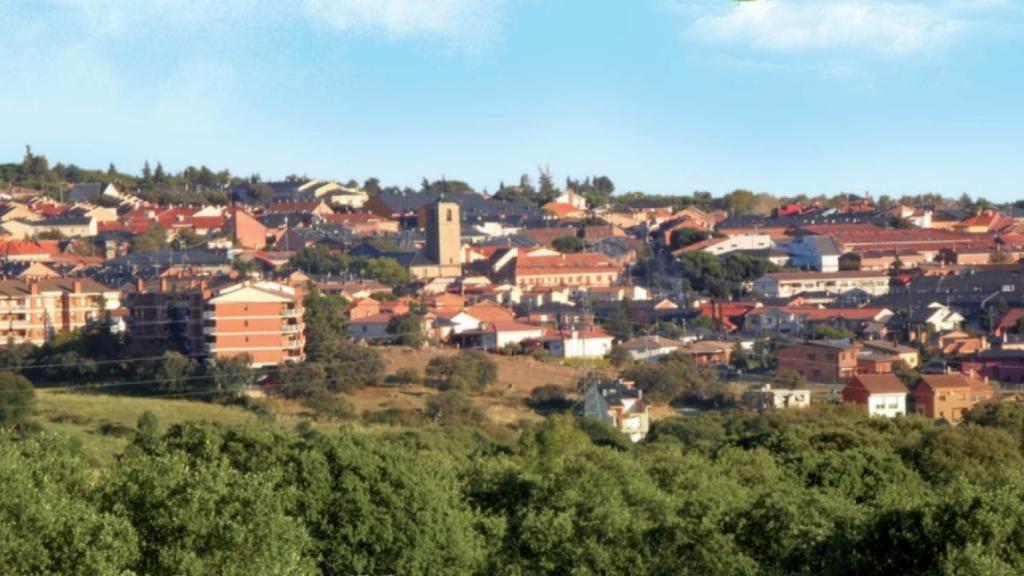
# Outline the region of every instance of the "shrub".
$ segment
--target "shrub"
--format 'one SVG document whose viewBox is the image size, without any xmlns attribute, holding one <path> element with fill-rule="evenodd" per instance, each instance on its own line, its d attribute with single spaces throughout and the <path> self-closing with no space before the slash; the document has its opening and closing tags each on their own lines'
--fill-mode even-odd
<svg viewBox="0 0 1024 576">
<path fill-rule="evenodd" d="M 546 384 L 532 389 L 530 394 L 525 403 L 531 408 L 543 413 L 564 412 L 570 409 L 574 403 L 567 398 L 565 389 L 557 384 Z"/>
<path fill-rule="evenodd" d="M 428 417 L 437 422 L 450 425 L 471 424 L 478 424 L 484 420 L 484 416 L 472 403 L 471 399 L 459 390 L 446 390 L 427 400 L 425 412 Z"/>
<path fill-rule="evenodd" d="M 481 392 L 497 380 L 497 364 L 491 359 L 487 353 L 479 351 L 464 351 L 452 356 L 436 356 L 429 363 L 426 369 L 427 385 L 443 391 L 453 390 Z"/>
<path fill-rule="evenodd" d="M 394 374 L 388 376 L 385 380 L 386 383 L 397 386 L 414 385 L 423 383 L 423 379 L 418 370 L 412 367 L 399 368 Z"/>
</svg>

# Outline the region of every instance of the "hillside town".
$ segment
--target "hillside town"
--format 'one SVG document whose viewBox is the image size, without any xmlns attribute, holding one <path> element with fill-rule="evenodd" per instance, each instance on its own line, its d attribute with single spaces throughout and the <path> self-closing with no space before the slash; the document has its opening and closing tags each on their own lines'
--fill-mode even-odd
<svg viewBox="0 0 1024 576">
<path fill-rule="evenodd" d="M 240 386 L 247 395 L 272 394 L 288 387 L 282 372 L 310 362 L 329 362 L 327 348 L 342 340 L 350 362 L 365 362 L 364 353 L 396 347 L 514 357 L 572 366 L 581 372 L 576 386 L 553 393 L 581 413 L 608 423 L 638 441 L 656 417 L 688 410 L 803 408 L 815 403 L 848 403 L 879 417 L 916 414 L 939 423 L 956 424 L 978 403 L 1017 402 L 1024 384 L 1024 208 L 936 197 L 874 198 L 870 195 L 781 198 L 739 190 L 718 199 L 706 193 L 668 197 L 616 193 L 611 179 L 601 176 L 556 186 L 544 170 L 536 189 L 527 177 L 490 195 L 453 180 L 426 181 L 420 190 L 298 177 L 271 183 L 213 173 L 204 167 L 173 175 L 145 166 L 141 176 L 94 172 L 50 166 L 28 149 L 22 163 L 4 165 L 0 233 L 3 363 L 68 361 L 111 362 L 104 352 L 80 346 L 69 356 L 32 354 L 100 333 L 119 350 L 120 362 L 156 356 L 193 366 L 183 380 L 205 378 L 196 366 L 231 366 L 248 371 Z M 95 370 L 82 379 L 123 378 Z M 527 383 L 540 396 L 545 382 Z M 174 372 L 158 362 L 158 374 Z"/>
</svg>

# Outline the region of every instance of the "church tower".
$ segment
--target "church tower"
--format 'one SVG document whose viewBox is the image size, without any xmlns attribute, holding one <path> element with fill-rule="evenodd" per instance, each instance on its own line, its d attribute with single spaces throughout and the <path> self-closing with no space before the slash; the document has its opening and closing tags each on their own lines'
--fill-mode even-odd
<svg viewBox="0 0 1024 576">
<path fill-rule="evenodd" d="M 461 230 L 459 205 L 454 202 L 446 202 L 442 200 L 427 208 L 426 215 L 426 255 L 439 265 L 442 275 L 461 276 Z"/>
</svg>

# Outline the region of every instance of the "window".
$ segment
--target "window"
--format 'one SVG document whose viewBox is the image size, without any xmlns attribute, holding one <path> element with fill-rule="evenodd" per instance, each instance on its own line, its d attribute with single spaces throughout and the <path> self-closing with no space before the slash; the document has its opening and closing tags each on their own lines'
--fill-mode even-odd
<svg viewBox="0 0 1024 576">
<path fill-rule="evenodd" d="M 452 222 L 453 218 L 453 213 L 451 209 L 447 209 L 446 214 L 446 218 L 447 222 Z"/>
</svg>

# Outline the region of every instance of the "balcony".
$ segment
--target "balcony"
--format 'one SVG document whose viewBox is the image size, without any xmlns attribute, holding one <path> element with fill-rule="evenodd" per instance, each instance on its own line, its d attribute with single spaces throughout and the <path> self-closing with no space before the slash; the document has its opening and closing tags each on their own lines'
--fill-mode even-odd
<svg viewBox="0 0 1024 576">
<path fill-rule="evenodd" d="M 286 334 L 296 334 L 302 332 L 302 327 L 298 325 L 285 324 L 282 327 L 281 331 Z"/>
<path fill-rule="evenodd" d="M 291 309 L 286 309 L 281 312 L 281 316 L 285 318 L 297 318 L 299 315 L 297 310 Z"/>
</svg>

